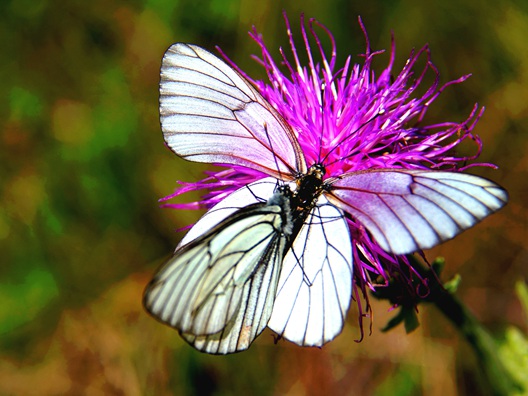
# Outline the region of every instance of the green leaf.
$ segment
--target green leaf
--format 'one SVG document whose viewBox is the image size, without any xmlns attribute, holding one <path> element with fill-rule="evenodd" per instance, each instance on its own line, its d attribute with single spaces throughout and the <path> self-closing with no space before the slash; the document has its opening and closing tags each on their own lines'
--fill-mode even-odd
<svg viewBox="0 0 528 396">
<path fill-rule="evenodd" d="M 452 294 L 456 293 L 457 289 L 460 284 L 462 279 L 460 275 L 455 273 L 454 277 L 445 283 L 444 282 L 444 287 L 446 291 Z"/>
<path fill-rule="evenodd" d="M 407 334 L 413 331 L 419 326 L 419 322 L 418 318 L 417 313 L 414 307 L 406 306 L 401 306 L 399 311 L 386 325 L 382 330 L 383 332 L 387 332 L 403 322 Z"/>
</svg>

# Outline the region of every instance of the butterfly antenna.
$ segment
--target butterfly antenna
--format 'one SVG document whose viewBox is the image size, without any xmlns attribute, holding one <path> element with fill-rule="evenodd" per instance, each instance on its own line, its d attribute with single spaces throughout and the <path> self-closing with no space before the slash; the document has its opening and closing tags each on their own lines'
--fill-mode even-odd
<svg viewBox="0 0 528 396">
<path fill-rule="evenodd" d="M 268 131 L 267 123 L 264 123 L 264 129 L 266 134 L 266 138 L 267 138 L 269 144 L 270 150 L 273 154 L 274 160 L 279 177 L 279 179 L 277 182 L 277 186 L 275 187 L 279 187 L 278 186 L 279 180 L 280 180 L 284 180 L 277 160 L 277 155 L 275 155 L 275 151 L 270 137 Z"/>
<path fill-rule="evenodd" d="M 319 138 L 319 142 L 318 163 L 320 164 L 322 163 L 321 159 L 323 142 L 323 138 L 325 126 L 324 107 L 324 101 L 325 85 L 326 84 L 322 83 L 320 94 L 321 108 L 320 107 L 321 113 L 322 123 Z"/>
</svg>

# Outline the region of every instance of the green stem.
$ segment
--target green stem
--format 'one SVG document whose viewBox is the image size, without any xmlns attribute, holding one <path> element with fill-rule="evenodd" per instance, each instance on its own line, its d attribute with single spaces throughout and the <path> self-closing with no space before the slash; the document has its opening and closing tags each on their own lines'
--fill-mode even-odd
<svg viewBox="0 0 528 396">
<path fill-rule="evenodd" d="M 497 350 L 497 344 L 489 333 L 455 295 L 447 291 L 442 287 L 436 287 L 432 292 L 428 299 L 431 302 L 451 321 L 469 343 L 475 352 L 484 375 L 484 379 L 488 382 L 490 389 L 490 394 L 499 396 L 510 395 L 520 392 L 522 388 L 512 377 L 503 365 Z"/>
<path fill-rule="evenodd" d="M 459 299 L 455 296 L 454 292 L 458 284 L 459 278 L 455 278 L 443 286 L 439 279 L 439 275 L 444 265 L 443 259 L 437 259 L 430 265 L 426 265 L 415 255 L 407 256 L 413 268 L 419 275 L 420 279 L 416 279 L 412 274 L 407 274 L 403 278 L 396 273 L 387 288 L 380 288 L 373 294 L 380 299 L 387 299 L 393 304 L 398 304 L 401 308 L 398 314 L 389 321 L 383 331 L 388 331 L 403 322 L 408 333 L 418 326 L 416 307 L 417 302 L 415 293 L 405 294 L 410 289 L 406 283 L 410 277 L 419 282 L 411 289 L 416 291 L 417 284 L 423 284 L 425 279 L 428 285 L 429 295 L 420 301 L 434 304 L 453 324 L 468 342 L 474 351 L 483 374 L 483 380 L 487 382 L 489 394 L 496 396 L 507 396 L 522 393 L 523 388 L 512 376 L 504 366 L 498 351 L 496 341 Z"/>
</svg>

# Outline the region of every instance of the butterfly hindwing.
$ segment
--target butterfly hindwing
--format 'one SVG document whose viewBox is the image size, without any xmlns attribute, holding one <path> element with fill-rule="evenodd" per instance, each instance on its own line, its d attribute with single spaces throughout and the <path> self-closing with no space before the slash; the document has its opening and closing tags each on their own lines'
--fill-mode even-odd
<svg viewBox="0 0 528 396">
<path fill-rule="evenodd" d="M 351 299 L 353 263 L 349 230 L 343 212 L 328 202 L 324 196 L 320 196 L 312 209 L 287 253 L 283 263 L 273 313 L 268 324 L 271 329 L 284 338 L 301 346 L 320 346 L 331 340 L 341 332 Z"/>
</svg>

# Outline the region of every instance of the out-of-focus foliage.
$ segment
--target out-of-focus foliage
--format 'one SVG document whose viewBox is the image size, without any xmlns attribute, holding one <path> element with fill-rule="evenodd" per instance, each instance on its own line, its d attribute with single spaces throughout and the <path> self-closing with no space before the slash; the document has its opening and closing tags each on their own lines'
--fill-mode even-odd
<svg viewBox="0 0 528 396">
<path fill-rule="evenodd" d="M 519 328 L 513 326 L 509 326 L 504 333 L 504 337 L 499 344 L 499 352 L 501 358 L 508 370 L 516 381 L 528 391 L 528 338 L 527 334 L 523 334 Z M 526 283 L 522 282 L 517 282 L 516 287 L 518 296 L 523 308 L 525 328 L 528 324 L 528 287 Z"/>
<path fill-rule="evenodd" d="M 499 170 L 481 168 L 474 171 L 498 182 L 510 190 L 511 204 L 475 228 L 428 253 L 429 258 L 442 254 L 446 259 L 445 279 L 460 272 L 459 296 L 491 330 L 504 335 L 506 344 L 516 343 L 510 324 L 526 335 L 527 325 L 513 285 L 527 273 L 528 129 L 528 5 L 522 0 L 421 2 L 417 0 L 356 2 L 339 0 L 295 2 L 253 2 L 245 0 L 139 0 L 129 1 L 5 0 L 0 3 L 0 164 L 0 243 L 2 259 L 0 269 L 0 394 L 244 394 L 329 394 L 426 395 L 485 394 L 471 353 L 447 322 L 431 307 L 422 307 L 418 317 L 422 326 L 407 336 L 401 327 L 384 334 L 380 330 L 392 315 L 385 304 L 375 303 L 372 334 L 358 344 L 357 312 L 351 311 L 344 333 L 322 349 L 303 349 L 283 341 L 276 344 L 267 330 L 246 353 L 224 357 L 202 355 L 185 344 L 174 331 L 147 317 L 141 306 L 142 290 L 157 266 L 171 252 L 181 235 L 173 231 L 194 221 L 199 214 L 159 209 L 157 199 L 172 192 L 177 180 L 197 180 L 206 166 L 180 160 L 164 147 L 159 126 L 157 104 L 160 59 L 165 49 L 175 41 L 191 42 L 210 49 L 218 45 L 251 76 L 264 76 L 250 56 L 258 50 L 245 33 L 255 24 L 272 49 L 287 43 L 281 10 L 287 11 L 299 41 L 298 16 L 301 11 L 327 25 L 336 36 L 339 60 L 364 52 L 365 42 L 356 17 L 362 15 L 373 49 L 389 48 L 391 29 L 396 36 L 397 58 L 395 70 L 402 66 L 411 48 L 429 43 L 444 83 L 470 72 L 474 77 L 445 91 L 429 112 L 430 122 L 464 120 L 476 100 L 488 108 L 476 131 L 484 142 L 483 161 L 499 164 Z"/>
</svg>

